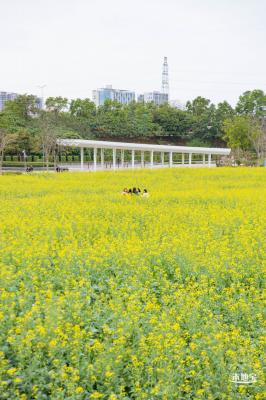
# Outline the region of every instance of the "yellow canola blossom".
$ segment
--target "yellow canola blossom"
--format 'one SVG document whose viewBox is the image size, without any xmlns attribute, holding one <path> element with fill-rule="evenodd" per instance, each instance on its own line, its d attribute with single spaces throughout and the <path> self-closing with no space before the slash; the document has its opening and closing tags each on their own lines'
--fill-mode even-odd
<svg viewBox="0 0 266 400">
<path fill-rule="evenodd" d="M 0 177 L 0 399 L 20 399 L 145 399 L 164 400 L 187 399 L 264 399 L 263 357 L 265 343 L 263 320 L 266 299 L 263 294 L 266 260 L 266 168 L 237 168 L 181 169 L 84 173 L 46 174 Z M 134 186 L 148 189 L 151 197 L 121 196 L 121 189 Z M 234 383 L 233 377 L 240 375 L 253 379 L 253 383 L 242 385 Z"/>
</svg>

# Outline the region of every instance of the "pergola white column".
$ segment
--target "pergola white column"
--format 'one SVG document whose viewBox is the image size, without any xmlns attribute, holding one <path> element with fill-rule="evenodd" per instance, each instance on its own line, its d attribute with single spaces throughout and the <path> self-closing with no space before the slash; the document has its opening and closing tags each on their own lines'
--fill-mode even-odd
<svg viewBox="0 0 266 400">
<path fill-rule="evenodd" d="M 150 153 L 150 165 L 154 164 L 154 156 L 155 152 L 161 153 L 161 162 L 164 167 L 165 165 L 165 153 L 169 153 L 169 167 L 174 167 L 173 158 L 173 154 L 181 154 L 182 165 L 186 164 L 187 153 L 188 157 L 189 166 L 192 166 L 193 153 L 202 156 L 202 164 L 207 167 L 216 166 L 212 164 L 212 156 L 229 156 L 231 149 L 221 148 L 209 148 L 207 147 L 201 148 L 185 146 L 175 146 L 151 144 L 116 142 L 79 139 L 58 139 L 57 141 L 58 145 L 70 147 L 80 148 L 80 165 L 81 171 L 84 167 L 85 149 L 87 148 L 92 149 L 93 153 L 93 162 L 92 162 L 94 170 L 97 170 L 97 162 L 98 148 L 101 152 L 100 161 L 100 165 L 104 165 L 104 158 L 106 158 L 104 154 L 105 150 L 112 151 L 113 153 L 113 168 L 117 169 L 117 151 L 121 152 L 121 165 L 125 164 L 124 155 L 125 151 L 131 152 L 132 156 L 131 163 L 133 169 L 135 166 L 135 152 L 137 151 L 142 154 L 142 166 L 145 164 L 144 159 L 145 151 Z"/>
<path fill-rule="evenodd" d="M 121 153 L 121 168 L 125 167 L 124 166 L 124 151 L 122 148 Z"/>
<path fill-rule="evenodd" d="M 84 168 L 84 149 L 82 146 L 80 149 L 81 163 L 81 170 L 85 169 Z"/>
<path fill-rule="evenodd" d="M 132 150 L 131 157 L 132 168 L 136 167 L 135 166 L 135 150 Z"/>
<path fill-rule="evenodd" d="M 173 164 L 173 153 L 171 152 L 169 152 L 169 167 L 171 168 Z"/>
<path fill-rule="evenodd" d="M 151 150 L 150 155 L 150 166 L 153 167 L 154 154 L 153 150 Z"/>
<path fill-rule="evenodd" d="M 102 170 L 104 167 L 104 150 L 105 149 L 101 148 L 101 166 Z"/>
<path fill-rule="evenodd" d="M 164 152 L 161 152 L 161 164 L 164 165 Z"/>
<path fill-rule="evenodd" d="M 113 148 L 113 168 L 115 171 L 116 167 L 116 150 L 117 149 Z"/>
<path fill-rule="evenodd" d="M 97 149 L 98 148 L 94 147 L 93 152 L 93 156 L 94 170 L 95 172 L 97 169 Z"/>
<path fill-rule="evenodd" d="M 209 154 L 208 155 L 208 167 L 212 166 L 211 165 L 211 156 L 213 155 Z"/>
<path fill-rule="evenodd" d="M 141 151 L 141 166 L 143 169 L 144 165 L 144 151 Z"/>
</svg>

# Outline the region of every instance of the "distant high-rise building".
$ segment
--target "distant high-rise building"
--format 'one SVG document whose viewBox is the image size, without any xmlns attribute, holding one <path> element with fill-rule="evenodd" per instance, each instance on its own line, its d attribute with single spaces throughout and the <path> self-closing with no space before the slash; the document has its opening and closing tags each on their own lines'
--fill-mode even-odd
<svg viewBox="0 0 266 400">
<path fill-rule="evenodd" d="M 168 95 L 164 93 L 158 91 L 155 91 L 151 92 L 145 92 L 143 96 L 144 100 L 145 103 L 152 102 L 157 105 L 160 105 L 168 102 Z"/>
<path fill-rule="evenodd" d="M 111 85 L 107 85 L 105 88 L 101 88 L 96 90 L 93 90 L 92 94 L 92 98 L 97 107 L 99 106 L 104 105 L 106 99 L 112 100 L 115 100 L 123 104 L 128 104 L 133 101 L 135 100 L 135 93 L 136 92 L 127 90 L 113 89 Z"/>
<path fill-rule="evenodd" d="M 4 108 L 4 104 L 5 106 L 6 101 L 15 100 L 19 95 L 18 93 L 6 92 L 2 92 L 4 91 L 0 92 L 0 110 L 1 112 Z M 36 97 L 36 104 L 37 108 L 41 109 L 43 106 L 43 102 L 42 98 L 38 97 Z"/>
<path fill-rule="evenodd" d="M 14 100 L 18 95 L 19 94 L 8 92 L 0 92 L 0 111 L 2 111 L 4 107 L 5 102 L 10 100 Z"/>
<path fill-rule="evenodd" d="M 143 104 L 144 100 L 144 94 L 139 94 L 137 98 L 138 103 L 139 102 L 142 102 Z"/>
</svg>

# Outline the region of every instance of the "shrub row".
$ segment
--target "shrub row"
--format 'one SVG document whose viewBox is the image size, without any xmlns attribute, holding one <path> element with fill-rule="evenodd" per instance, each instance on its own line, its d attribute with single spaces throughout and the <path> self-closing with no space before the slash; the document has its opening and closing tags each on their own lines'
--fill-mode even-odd
<svg viewBox="0 0 266 400">
<path fill-rule="evenodd" d="M 76 161 L 76 162 L 80 161 L 80 156 L 78 155 L 69 155 L 67 156 L 59 156 L 59 161 L 63 162 L 70 161 L 68 162 Z M 5 155 L 4 160 L 4 161 L 8 162 L 12 161 L 15 162 L 23 162 L 25 161 L 18 156 L 12 155 Z M 43 162 L 43 158 L 39 156 L 35 155 L 32 155 L 27 157 L 27 161 L 28 163 L 35 162 Z M 89 156 L 85 156 L 84 159 L 85 161 L 89 161 L 90 159 L 90 157 Z"/>
<path fill-rule="evenodd" d="M 25 166 L 24 162 L 14 161 L 4 161 L 3 164 L 4 167 L 23 167 Z M 43 162 L 30 162 L 26 164 L 35 167 L 43 167 Z M 49 164 L 49 167 L 53 167 L 54 165 L 51 161 Z"/>
</svg>

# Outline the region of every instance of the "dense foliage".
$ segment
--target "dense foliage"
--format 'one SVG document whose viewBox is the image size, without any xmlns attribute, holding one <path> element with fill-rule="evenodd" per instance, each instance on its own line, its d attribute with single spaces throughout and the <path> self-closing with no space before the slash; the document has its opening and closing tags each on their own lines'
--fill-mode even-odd
<svg viewBox="0 0 266 400">
<path fill-rule="evenodd" d="M 167 104 L 156 106 L 152 103 L 147 104 L 134 102 L 124 106 L 115 101 L 108 101 L 102 106 L 96 108 L 94 103 L 87 99 L 77 99 L 69 101 L 65 98 L 59 97 L 46 99 L 46 110 L 39 110 L 36 105 L 36 97 L 23 95 L 12 101 L 6 102 L 4 110 L 0 114 L 0 127 L 6 130 L 14 135 L 14 139 L 7 149 L 6 153 L 20 156 L 24 150 L 27 154 L 45 154 L 43 138 L 59 137 L 113 139 L 118 140 L 161 141 L 194 145 L 225 145 L 236 146 L 243 150 L 248 149 L 258 152 L 256 147 L 257 143 L 254 139 L 254 134 L 249 135 L 249 127 L 256 126 L 265 135 L 266 96 L 262 90 L 246 91 L 240 98 L 234 110 L 225 100 L 216 106 L 207 99 L 200 97 L 188 102 L 184 110 L 177 109 Z M 237 120 L 243 128 L 240 133 L 231 128 L 235 118 L 242 118 L 241 123 Z M 262 156 L 260 151 L 258 157 Z"/>
<path fill-rule="evenodd" d="M 30 176 L 0 177 L 0 278 L 1 282 L 0 307 L 0 399 L 16 400 L 41 399 L 62 400 L 108 399 L 113 400 L 145 399 L 149 400 L 202 399 L 217 400 L 264 399 L 263 351 L 265 343 L 263 339 L 263 285 L 266 262 L 265 232 L 266 222 L 265 202 L 266 194 L 265 170 L 256 168 L 219 168 L 211 169 L 145 171 L 87 174 L 38 174 Z M 148 198 L 121 196 L 121 189 L 127 186 L 147 187 L 152 195 Z M 231 382 L 235 373 L 255 377 L 256 383 L 240 385 Z"/>
</svg>

